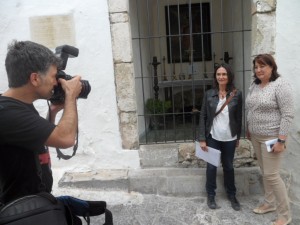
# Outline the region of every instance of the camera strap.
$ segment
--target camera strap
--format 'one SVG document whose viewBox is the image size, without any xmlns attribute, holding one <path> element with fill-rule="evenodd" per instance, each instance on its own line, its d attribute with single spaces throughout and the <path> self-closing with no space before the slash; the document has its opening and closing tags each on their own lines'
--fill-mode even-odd
<svg viewBox="0 0 300 225">
<path fill-rule="evenodd" d="M 214 117 L 216 117 L 226 106 L 232 99 L 235 95 L 237 91 L 235 88 L 230 94 L 230 95 L 229 99 L 228 97 L 226 101 L 221 107 L 215 114 Z"/>
<path fill-rule="evenodd" d="M 75 156 L 78 146 L 78 142 L 79 130 L 77 126 L 76 142 L 73 148 L 73 151 L 72 155 L 69 155 L 63 154 L 59 148 L 56 148 L 57 156 L 57 158 L 67 160 L 73 157 L 74 156 Z M 49 121 L 51 121 L 51 113 L 49 101 L 47 101 L 48 105 L 48 109 Z"/>
<path fill-rule="evenodd" d="M 74 156 L 75 156 L 78 146 L 78 127 L 77 130 L 76 142 L 73 148 L 73 154 L 71 155 L 67 155 L 63 154 L 59 148 L 56 148 L 57 156 L 57 158 L 67 160 L 73 157 Z"/>
</svg>

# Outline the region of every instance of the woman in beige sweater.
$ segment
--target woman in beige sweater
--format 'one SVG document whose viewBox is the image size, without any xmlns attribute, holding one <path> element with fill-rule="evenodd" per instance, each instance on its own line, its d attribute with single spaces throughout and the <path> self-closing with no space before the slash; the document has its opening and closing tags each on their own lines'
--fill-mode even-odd
<svg viewBox="0 0 300 225">
<path fill-rule="evenodd" d="M 264 198 L 264 202 L 252 211 L 258 214 L 262 214 L 276 210 L 278 215 L 277 220 L 271 223 L 273 225 L 287 225 L 292 221 L 288 195 L 285 185 L 280 175 L 280 166 L 285 150 L 285 143 L 294 114 L 294 109 L 292 91 L 291 87 L 285 80 L 281 78 L 277 71 L 277 66 L 273 57 L 268 54 L 262 54 L 255 57 L 253 61 L 254 79 L 246 99 L 247 119 L 247 137 L 251 141 L 255 151 L 262 174 L 265 193 Z M 268 153 L 265 142 L 276 138 L 277 140 Z"/>
</svg>

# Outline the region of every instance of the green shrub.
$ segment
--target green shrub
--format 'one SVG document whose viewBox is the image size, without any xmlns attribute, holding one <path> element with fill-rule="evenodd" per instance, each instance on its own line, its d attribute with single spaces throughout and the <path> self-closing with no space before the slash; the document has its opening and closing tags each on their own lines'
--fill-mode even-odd
<svg viewBox="0 0 300 225">
<path fill-rule="evenodd" d="M 146 102 L 146 108 L 149 113 L 154 114 L 162 114 L 167 112 L 172 106 L 171 101 L 162 101 L 164 100 L 149 98 Z"/>
</svg>

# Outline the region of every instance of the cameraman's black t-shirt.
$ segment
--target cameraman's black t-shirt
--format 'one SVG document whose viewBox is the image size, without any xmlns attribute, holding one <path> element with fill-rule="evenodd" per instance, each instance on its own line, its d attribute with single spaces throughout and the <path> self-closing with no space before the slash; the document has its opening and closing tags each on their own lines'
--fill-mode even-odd
<svg viewBox="0 0 300 225">
<path fill-rule="evenodd" d="M 50 158 L 48 149 L 44 144 L 56 126 L 40 116 L 32 104 L 28 104 L 5 96 L 0 96 L 0 202 L 5 203 L 22 196 L 32 194 L 39 192 L 42 183 L 43 184 L 47 192 L 51 192 L 53 180 L 50 165 Z M 38 174 L 37 165 L 40 161 L 42 172 L 42 182 Z"/>
</svg>

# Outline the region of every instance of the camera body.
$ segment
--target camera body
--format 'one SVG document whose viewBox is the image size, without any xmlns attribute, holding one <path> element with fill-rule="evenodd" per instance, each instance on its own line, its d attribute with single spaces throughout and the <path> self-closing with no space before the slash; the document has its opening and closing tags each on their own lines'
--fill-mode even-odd
<svg viewBox="0 0 300 225">
<path fill-rule="evenodd" d="M 73 78 L 73 76 L 67 74 L 62 70 L 65 70 L 67 63 L 69 57 L 77 57 L 79 53 L 79 49 L 72 46 L 67 45 L 64 45 L 56 47 L 55 52 L 55 53 L 62 61 L 57 73 L 56 78 L 57 80 L 61 78 L 67 80 L 69 80 Z M 65 99 L 65 94 L 62 88 L 60 83 L 58 83 L 58 85 L 54 88 L 54 92 L 51 98 L 50 97 L 50 102 L 54 104 L 59 104 L 64 103 Z M 87 99 L 88 96 L 91 90 L 91 86 L 87 80 L 81 80 L 82 85 L 82 89 L 78 97 L 79 98 L 83 98 Z"/>
</svg>

